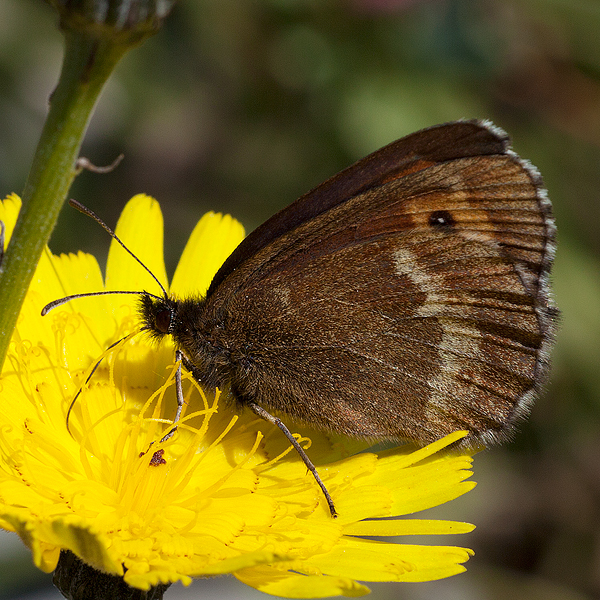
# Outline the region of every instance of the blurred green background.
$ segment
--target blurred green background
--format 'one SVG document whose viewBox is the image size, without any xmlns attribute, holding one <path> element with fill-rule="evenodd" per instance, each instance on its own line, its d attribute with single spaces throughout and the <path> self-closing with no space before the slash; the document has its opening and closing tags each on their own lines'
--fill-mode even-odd
<svg viewBox="0 0 600 600">
<path fill-rule="evenodd" d="M 106 88 L 90 127 L 82 153 L 97 165 L 109 164 L 122 151 L 124 162 L 111 175 L 81 174 L 70 193 L 113 225 L 127 198 L 140 191 L 158 198 L 165 213 L 167 260 L 171 272 L 195 221 L 207 210 L 229 211 L 250 231 L 278 209 L 361 156 L 418 128 L 463 117 L 489 118 L 512 134 L 515 150 L 538 166 L 545 179 L 559 225 L 559 247 L 554 275 L 556 298 L 563 314 L 550 385 L 513 444 L 486 451 L 475 458 L 475 491 L 429 515 L 471 521 L 479 526 L 473 534 L 441 542 L 470 546 L 476 553 L 466 573 L 444 581 L 424 584 L 382 584 L 373 586 L 374 599 L 587 599 L 600 595 L 600 1 L 591 0 L 189 0 L 178 5 L 160 33 L 126 56 Z M 21 192 L 62 60 L 62 40 L 53 10 L 41 0 L 0 0 L 0 193 Z M 59 598 L 48 577 L 35 569 L 16 536 L 0 535 L 0 599 Z M 109 242 L 101 228 L 68 207 L 63 212 L 50 246 L 56 253 L 83 249 L 105 257 Z M 266 598 L 228 577 L 170 589 L 165 598 Z"/>
</svg>

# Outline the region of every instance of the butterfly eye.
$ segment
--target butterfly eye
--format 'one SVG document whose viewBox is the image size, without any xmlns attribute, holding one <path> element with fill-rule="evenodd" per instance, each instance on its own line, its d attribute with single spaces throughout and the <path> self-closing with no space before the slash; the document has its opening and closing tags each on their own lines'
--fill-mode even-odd
<svg viewBox="0 0 600 600">
<path fill-rule="evenodd" d="M 439 210 L 431 213 L 429 217 L 429 224 L 434 227 L 451 227 L 455 224 L 455 220 L 451 213 L 445 210 Z"/>
<path fill-rule="evenodd" d="M 172 319 L 172 315 L 171 311 L 167 309 L 163 309 L 156 314 L 155 321 L 155 326 L 158 331 L 165 334 L 168 333 L 171 327 Z"/>
</svg>

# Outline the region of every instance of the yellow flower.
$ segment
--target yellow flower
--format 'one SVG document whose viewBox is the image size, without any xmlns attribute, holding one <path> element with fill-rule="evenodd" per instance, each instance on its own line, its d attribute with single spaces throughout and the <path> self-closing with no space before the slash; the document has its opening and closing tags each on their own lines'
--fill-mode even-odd
<svg viewBox="0 0 600 600">
<path fill-rule="evenodd" d="M 465 523 L 405 518 L 389 520 L 447 502 L 470 490 L 470 456 L 440 452 L 462 436 L 456 433 L 423 449 L 405 446 L 382 452 L 359 452 L 366 444 L 310 431 L 310 455 L 336 503 L 340 518 L 332 519 L 318 486 L 280 431 L 249 412 L 237 415 L 213 392 L 205 392 L 187 375 L 184 415 L 177 434 L 160 443 L 175 413 L 174 348 L 167 343 L 156 348 L 144 334 L 133 336 L 106 353 L 107 346 L 140 328 L 134 294 L 79 298 L 41 317 L 40 310 L 49 301 L 74 293 L 108 289 L 160 291 L 149 275 L 114 242 L 110 248 L 104 284 L 96 259 L 84 253 L 56 256 L 45 250 L 27 296 L 0 380 L 0 527 L 16 532 L 32 551 L 34 563 L 48 573 L 55 569 L 61 550 L 69 550 L 91 566 L 105 573 L 122 576 L 128 585 L 143 589 L 177 580 L 189 585 L 191 578 L 231 573 L 244 583 L 269 594 L 291 597 L 359 596 L 369 592 L 359 581 L 425 581 L 461 573 L 472 551 L 458 547 L 396 543 L 388 537 L 469 532 L 474 526 Z M 140 194 L 131 200 L 120 219 L 117 233 L 171 292 L 181 295 L 206 290 L 214 273 L 243 236 L 242 226 L 230 217 L 211 213 L 203 217 L 190 238 L 169 289 L 162 256 L 162 217 L 156 201 Z M 21 202 L 13 195 L 4 201 L 0 213 L 10 236 Z M 82 384 L 83 389 L 70 415 L 68 432 L 65 419 L 70 402 Z M 102 354 L 106 356 L 86 386 L 84 381 Z"/>
</svg>

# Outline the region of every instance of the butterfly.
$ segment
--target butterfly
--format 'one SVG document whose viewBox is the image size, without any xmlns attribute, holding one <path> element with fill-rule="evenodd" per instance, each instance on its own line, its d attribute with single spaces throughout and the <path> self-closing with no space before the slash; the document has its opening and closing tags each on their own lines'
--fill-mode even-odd
<svg viewBox="0 0 600 600">
<path fill-rule="evenodd" d="M 558 312 L 551 299 L 549 274 L 555 252 L 556 229 L 549 200 L 537 170 L 511 150 L 507 133 L 487 121 L 466 120 L 443 124 L 413 133 L 369 155 L 312 190 L 259 226 L 235 249 L 216 274 L 206 294 L 184 298 L 139 292 L 142 327 L 158 340 L 170 335 L 182 364 L 202 386 L 224 388 L 239 408 L 246 408 L 279 427 L 295 447 L 320 486 L 335 517 L 335 505 L 317 471 L 284 422 L 286 417 L 341 434 L 375 440 L 412 440 L 423 445 L 459 429 L 469 432 L 462 444 L 479 445 L 507 439 L 518 421 L 525 417 L 547 377 Z M 180 393 L 176 423 L 184 402 Z"/>
</svg>

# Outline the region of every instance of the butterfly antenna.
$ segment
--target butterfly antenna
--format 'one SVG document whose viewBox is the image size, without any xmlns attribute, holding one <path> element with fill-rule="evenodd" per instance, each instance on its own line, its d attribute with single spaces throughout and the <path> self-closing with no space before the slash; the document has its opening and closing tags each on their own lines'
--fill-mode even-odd
<svg viewBox="0 0 600 600">
<path fill-rule="evenodd" d="M 158 279 L 146 265 L 126 246 L 109 226 L 99 217 L 93 211 L 74 199 L 70 199 L 69 202 L 70 206 L 78 210 L 82 213 L 85 214 L 93 219 L 116 241 L 147 271 L 156 282 L 162 291 L 164 298 L 168 297 L 166 290 Z"/>
<path fill-rule="evenodd" d="M 147 292 L 116 290 L 107 290 L 103 291 L 82 293 L 75 294 L 60 298 L 53 301 L 44 306 L 40 314 L 44 316 L 53 309 L 74 299 L 92 296 L 120 294 L 129 294 L 149 296 L 158 300 L 163 300 L 163 298 L 154 295 Z"/>
<path fill-rule="evenodd" d="M 91 371 L 82 385 L 80 385 L 68 408 L 66 416 L 66 427 L 68 432 L 72 436 L 69 426 L 70 415 L 75 404 L 83 389 L 89 382 L 102 361 L 111 349 L 124 341 L 137 335 L 148 328 L 144 327 L 138 331 L 128 334 L 107 347 L 102 356 L 95 364 Z M 87 294 L 91 296 L 95 294 Z"/>
</svg>

